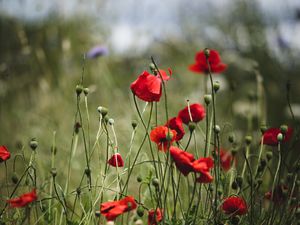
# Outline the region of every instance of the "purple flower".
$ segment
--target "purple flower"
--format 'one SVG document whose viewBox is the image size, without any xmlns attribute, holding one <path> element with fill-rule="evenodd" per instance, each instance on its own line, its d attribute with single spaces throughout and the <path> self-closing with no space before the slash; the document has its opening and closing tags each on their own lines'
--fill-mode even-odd
<svg viewBox="0 0 300 225">
<path fill-rule="evenodd" d="M 87 52 L 86 57 L 90 59 L 96 58 L 100 56 L 106 55 L 108 54 L 108 50 L 107 47 L 99 45 L 98 45 L 94 47 Z"/>
</svg>

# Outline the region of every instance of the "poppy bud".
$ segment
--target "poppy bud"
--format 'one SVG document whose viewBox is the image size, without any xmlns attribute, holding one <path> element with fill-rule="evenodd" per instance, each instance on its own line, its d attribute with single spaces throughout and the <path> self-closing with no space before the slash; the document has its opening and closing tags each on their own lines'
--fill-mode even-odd
<svg viewBox="0 0 300 225">
<path fill-rule="evenodd" d="M 81 194 L 81 190 L 79 186 L 76 190 L 77 195 L 80 195 Z"/>
<path fill-rule="evenodd" d="M 136 120 L 133 120 L 131 124 L 133 129 L 135 129 L 137 127 L 138 123 Z"/>
<path fill-rule="evenodd" d="M 205 54 L 206 58 L 209 58 L 210 54 L 210 50 L 207 48 L 206 48 L 202 51 L 204 51 L 204 56 Z"/>
<path fill-rule="evenodd" d="M 56 168 L 52 168 L 50 172 L 53 178 L 57 176 L 57 172 Z"/>
<path fill-rule="evenodd" d="M 152 185 L 156 187 L 160 186 L 159 185 L 159 180 L 157 178 L 153 178 L 152 181 Z"/>
<path fill-rule="evenodd" d="M 107 114 L 108 112 L 108 109 L 105 107 L 99 106 L 97 109 L 98 112 L 101 113 L 101 114 L 104 118 Z"/>
<path fill-rule="evenodd" d="M 156 71 L 156 68 L 154 64 L 152 62 L 151 64 L 150 62 L 149 67 L 152 72 Z"/>
<path fill-rule="evenodd" d="M 261 178 L 257 178 L 256 180 L 256 184 L 259 185 L 261 185 L 263 181 Z"/>
<path fill-rule="evenodd" d="M 172 141 L 174 135 L 173 134 L 169 129 L 168 132 L 166 136 L 166 140 L 168 141 Z"/>
<path fill-rule="evenodd" d="M 232 155 L 235 156 L 237 154 L 238 150 L 239 149 L 233 148 L 231 151 Z"/>
<path fill-rule="evenodd" d="M 263 167 L 265 167 L 267 165 L 267 161 L 265 159 L 261 159 L 260 161 L 260 165 Z"/>
<path fill-rule="evenodd" d="M 232 134 L 231 133 L 228 137 L 228 141 L 231 143 L 233 143 L 235 140 L 235 136 Z"/>
<path fill-rule="evenodd" d="M 88 168 L 86 168 L 85 171 L 86 176 L 89 177 L 90 177 L 91 173 L 91 170 Z"/>
<path fill-rule="evenodd" d="M 89 88 L 84 88 L 83 91 L 86 97 L 89 93 Z"/>
<path fill-rule="evenodd" d="M 218 189 L 217 193 L 218 193 L 219 196 L 222 196 L 223 192 L 223 190 L 222 189 Z"/>
<path fill-rule="evenodd" d="M 76 122 L 74 126 L 74 131 L 77 135 L 79 133 L 79 129 L 82 127 L 80 123 L 78 122 Z"/>
<path fill-rule="evenodd" d="M 196 123 L 192 122 L 189 122 L 188 126 L 191 133 L 192 132 L 194 131 L 196 127 Z"/>
<path fill-rule="evenodd" d="M 216 93 L 220 88 L 220 84 L 219 81 L 215 81 L 213 84 L 213 88 Z"/>
<path fill-rule="evenodd" d="M 113 125 L 114 123 L 114 119 L 110 118 L 108 120 L 109 125 Z"/>
<path fill-rule="evenodd" d="M 249 136 L 249 135 L 245 137 L 245 141 L 247 145 L 250 145 L 252 141 L 252 136 Z"/>
<path fill-rule="evenodd" d="M 237 190 L 238 189 L 238 185 L 236 181 L 233 181 L 231 185 L 231 187 L 233 190 Z"/>
<path fill-rule="evenodd" d="M 267 152 L 266 155 L 267 160 L 270 161 L 272 159 L 273 155 L 273 153 L 271 152 Z"/>
<path fill-rule="evenodd" d="M 261 133 L 264 134 L 267 129 L 267 126 L 264 124 L 263 123 L 260 127 Z"/>
<path fill-rule="evenodd" d="M 212 186 L 211 185 L 208 187 L 208 191 L 213 192 L 213 190 L 214 190 Z"/>
<path fill-rule="evenodd" d="M 243 177 L 241 176 L 237 176 L 235 179 L 235 180 L 240 188 L 242 187 L 243 181 Z"/>
<path fill-rule="evenodd" d="M 137 210 L 137 214 L 139 217 L 143 217 L 144 213 L 144 208 L 142 206 L 138 206 Z"/>
<path fill-rule="evenodd" d="M 208 105 L 209 105 L 212 99 L 212 96 L 210 94 L 206 94 L 205 96 L 204 94 L 204 100 L 207 106 Z"/>
<path fill-rule="evenodd" d="M 83 89 L 82 85 L 76 85 L 76 93 L 78 97 L 81 93 L 82 93 Z"/>
<path fill-rule="evenodd" d="M 230 221 L 232 225 L 238 225 L 240 221 L 240 218 L 238 216 L 235 216 L 231 217 Z"/>
<path fill-rule="evenodd" d="M 104 118 L 105 123 L 107 124 L 109 120 L 109 117 L 106 115 Z"/>
<path fill-rule="evenodd" d="M 283 140 L 283 134 L 281 133 L 280 132 L 277 136 L 277 138 L 278 142 L 282 142 Z"/>
<path fill-rule="evenodd" d="M 219 125 L 215 125 L 214 130 L 216 134 L 220 133 L 220 126 Z"/>
<path fill-rule="evenodd" d="M 13 173 L 12 177 L 11 178 L 12 182 L 15 184 L 17 184 L 19 180 L 19 179 L 16 173 Z"/>
<path fill-rule="evenodd" d="M 95 212 L 95 217 L 99 218 L 101 215 L 100 211 L 98 210 L 96 211 Z"/>
<path fill-rule="evenodd" d="M 38 143 L 35 138 L 32 138 L 29 144 L 31 148 L 33 151 L 38 147 Z"/>
<path fill-rule="evenodd" d="M 143 181 L 141 180 L 143 180 L 141 176 L 138 176 L 137 178 L 137 182 L 139 182 L 139 183 Z"/>
<path fill-rule="evenodd" d="M 286 133 L 288 130 L 288 126 L 286 125 L 281 125 L 280 128 L 280 130 L 282 134 L 286 134 Z"/>
</svg>

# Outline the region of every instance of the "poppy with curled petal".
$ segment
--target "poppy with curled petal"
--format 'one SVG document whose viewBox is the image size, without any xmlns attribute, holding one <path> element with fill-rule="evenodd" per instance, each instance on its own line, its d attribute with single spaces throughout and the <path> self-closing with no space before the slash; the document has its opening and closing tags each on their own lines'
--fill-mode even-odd
<svg viewBox="0 0 300 225">
<path fill-rule="evenodd" d="M 176 147 L 172 146 L 170 148 L 170 154 L 178 170 L 185 176 L 187 176 L 190 172 L 194 171 L 193 163 L 195 160 L 193 155 Z"/>
<path fill-rule="evenodd" d="M 108 161 L 108 164 L 114 167 L 122 167 L 124 166 L 124 162 L 121 155 L 118 153 L 117 153 L 113 155 L 112 156 Z"/>
<path fill-rule="evenodd" d="M 179 141 L 183 138 L 183 137 L 185 133 L 183 126 L 182 120 L 178 117 L 174 117 L 170 119 L 169 120 L 166 124 L 165 126 L 169 127 L 170 129 L 175 130 L 177 134 L 176 135 L 176 139 L 174 140 Z"/>
<path fill-rule="evenodd" d="M 0 162 L 2 162 L 8 160 L 10 157 L 10 153 L 7 148 L 6 146 L 0 146 Z"/>
<path fill-rule="evenodd" d="M 154 209 L 149 210 L 148 215 L 148 225 L 158 225 L 161 220 L 162 220 L 163 216 L 163 209 L 157 208 L 156 210 Z"/>
<path fill-rule="evenodd" d="M 151 141 L 155 142 L 157 145 L 159 150 L 166 152 L 168 149 L 169 145 L 170 145 L 175 141 L 176 137 L 176 131 L 174 130 L 172 130 L 165 126 L 158 126 L 151 131 L 150 136 Z"/>
<path fill-rule="evenodd" d="M 159 70 L 160 74 L 155 75 L 151 74 L 146 71 L 142 71 L 144 72 L 129 86 L 134 94 L 135 95 L 140 99 L 147 102 L 157 102 L 159 101 L 162 94 L 162 82 L 161 78 L 166 81 L 170 79 L 171 74 L 171 70 L 169 70 L 170 76 L 168 76 L 166 72 L 162 70 Z"/>
<path fill-rule="evenodd" d="M 32 202 L 36 201 L 37 199 L 36 189 L 33 189 L 31 192 L 27 193 L 24 194 L 16 198 L 10 199 L 6 202 L 10 204 L 10 207 L 15 208 L 25 207 L 26 206 Z"/>
<path fill-rule="evenodd" d="M 196 104 L 191 104 L 188 108 L 188 106 L 183 109 L 180 112 L 179 110 L 178 116 L 182 121 L 184 124 L 188 125 L 191 120 L 191 116 L 192 117 L 192 121 L 196 123 L 200 121 L 205 117 L 206 113 L 205 109 L 201 104 L 195 103 Z"/>
<path fill-rule="evenodd" d="M 212 74 L 213 73 L 221 73 L 226 70 L 227 66 L 227 65 L 222 62 L 219 53 L 215 50 L 212 49 L 207 51 L 209 51 L 208 61 L 211 69 Z M 189 66 L 189 70 L 196 73 L 201 73 L 208 74 L 209 70 L 206 59 L 206 56 L 204 50 L 197 52 L 195 56 L 195 63 Z"/>
<path fill-rule="evenodd" d="M 100 207 L 100 213 L 106 217 L 107 221 L 111 221 L 115 220 L 118 216 L 126 212 L 133 210 L 137 208 L 137 205 L 133 197 L 132 196 L 128 196 L 118 201 L 113 201 L 102 203 Z"/>
<path fill-rule="evenodd" d="M 263 135 L 263 144 L 266 145 L 273 146 L 277 146 L 278 144 L 278 142 L 277 137 L 280 132 L 281 134 L 281 132 L 280 128 L 269 128 L 268 131 L 267 129 Z M 293 133 L 293 129 L 289 127 L 288 127 L 287 131 L 284 135 L 283 143 L 288 142 L 291 138 Z"/>
<path fill-rule="evenodd" d="M 247 212 L 247 205 L 244 199 L 240 197 L 236 196 L 233 196 L 226 198 L 223 202 L 221 207 L 225 214 L 227 214 L 231 216 L 242 215 L 246 214 Z"/>
<path fill-rule="evenodd" d="M 193 163 L 193 167 L 194 171 L 200 173 L 200 177 L 198 177 L 196 181 L 200 183 L 210 183 L 213 181 L 213 177 L 210 173 L 210 169 L 213 168 L 214 164 L 213 159 L 209 157 L 205 158 L 199 158 L 199 159 L 194 161 Z"/>
</svg>

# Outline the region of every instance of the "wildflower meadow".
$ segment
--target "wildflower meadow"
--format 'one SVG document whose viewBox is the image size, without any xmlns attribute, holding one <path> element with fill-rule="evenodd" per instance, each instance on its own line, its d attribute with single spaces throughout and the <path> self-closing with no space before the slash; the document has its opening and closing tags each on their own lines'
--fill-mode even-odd
<svg viewBox="0 0 300 225">
<path fill-rule="evenodd" d="M 192 100 L 180 94 L 181 90 L 168 85 L 181 76 L 172 65 L 160 64 L 155 55 L 138 61 L 145 65 L 149 65 L 149 69 L 134 74 L 130 86 L 126 87 L 134 119 L 128 120 L 129 129 L 118 131 L 118 118 L 127 116 L 127 107 L 118 115 L 110 110 L 110 105 L 101 105 L 92 108 L 89 103 L 90 89 L 87 80 L 88 70 L 91 65 L 85 61 L 108 54 L 108 49 L 102 46 L 97 46 L 83 56 L 81 76 L 73 90 L 73 104 L 74 114 L 64 113 L 60 120 L 74 121 L 69 124 L 71 138 L 67 154 L 63 155 L 58 144 L 56 131 L 48 138 L 50 149 L 41 148 L 37 137 L 29 137 L 29 143 L 23 145 L 17 150 L 7 147 L 7 143 L 0 143 L 0 162 L 2 178 L 1 183 L 0 224 L 16 224 L 87 225 L 91 224 L 150 225 L 200 225 L 204 224 L 221 225 L 285 225 L 300 224 L 299 193 L 300 181 L 298 176 L 300 171 L 300 158 L 291 153 L 296 147 L 299 140 L 299 124 L 294 117 L 288 84 L 286 90 L 286 100 L 292 120 L 272 124 L 268 122 L 265 108 L 268 104 L 262 76 L 258 70 L 254 70 L 256 87 L 254 96 L 250 97 L 251 107 L 256 111 L 255 115 L 249 110 L 246 125 L 234 125 L 217 112 L 231 110 L 222 108 L 222 83 L 215 79 L 221 74 L 236 79 L 232 74 L 227 74 L 231 66 L 222 58 L 222 52 L 212 48 L 196 49 L 189 54 L 195 59 L 185 66 L 186 76 L 194 76 L 202 82 L 199 87 L 204 94 Z M 124 104 L 120 99 L 110 99 L 111 105 Z M 174 105 L 172 99 L 175 95 L 183 105 Z M 100 93 L 106 98 L 111 98 L 109 93 Z M 91 116 L 91 111 L 97 112 L 97 117 Z M 127 141 L 119 142 L 120 136 Z"/>
</svg>

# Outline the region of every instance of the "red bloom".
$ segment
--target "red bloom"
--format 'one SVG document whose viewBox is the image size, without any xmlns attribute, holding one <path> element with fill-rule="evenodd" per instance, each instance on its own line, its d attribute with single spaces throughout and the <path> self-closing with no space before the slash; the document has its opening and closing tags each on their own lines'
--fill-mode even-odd
<svg viewBox="0 0 300 225">
<path fill-rule="evenodd" d="M 263 144 L 271 146 L 277 146 L 278 144 L 277 135 L 282 132 L 281 131 L 280 128 L 269 128 L 263 135 Z M 288 142 L 291 138 L 293 133 L 293 129 L 289 127 L 287 131 L 284 135 L 284 138 L 282 142 Z"/>
<path fill-rule="evenodd" d="M 7 200 L 11 207 L 16 208 L 24 207 L 28 205 L 28 204 L 37 200 L 36 189 L 33 189 L 31 192 L 27 193 L 24 194 L 19 197 Z"/>
<path fill-rule="evenodd" d="M 206 158 L 201 158 L 193 162 L 193 167 L 195 172 L 199 172 L 200 173 L 200 177 L 197 178 L 197 182 L 202 183 L 208 183 L 212 182 L 213 178 L 211 174 L 210 173 L 210 169 L 213 168 L 214 164 L 212 158 L 208 157 Z"/>
<path fill-rule="evenodd" d="M 247 205 L 244 199 L 240 197 L 236 196 L 232 196 L 227 198 L 226 198 L 223 203 L 221 207 L 225 214 L 230 214 L 230 216 L 243 215 L 247 213 Z"/>
<path fill-rule="evenodd" d="M 190 172 L 194 171 L 193 163 L 195 160 L 193 155 L 178 148 L 173 146 L 170 147 L 170 152 L 171 156 L 174 161 L 176 166 L 181 173 L 185 176 L 187 176 Z"/>
<path fill-rule="evenodd" d="M 170 78 L 165 71 L 161 70 L 159 70 L 161 75 L 157 74 L 158 75 L 153 75 L 145 71 L 130 85 L 130 87 L 132 91 L 136 96 L 142 100 L 149 102 L 158 102 L 160 99 L 162 92 L 162 85 L 161 77 L 164 80 L 168 80 Z M 171 74 L 171 70 L 169 70 L 170 76 Z"/>
<path fill-rule="evenodd" d="M 176 137 L 176 131 L 174 130 L 172 130 L 165 126 L 158 126 L 151 131 L 150 136 L 151 141 L 155 142 L 158 146 L 158 149 L 164 151 L 165 153 L 168 149 L 168 145 L 175 141 Z"/>
<path fill-rule="evenodd" d="M 102 203 L 100 207 L 100 212 L 105 216 L 108 221 L 112 221 L 115 220 L 116 217 L 124 213 L 134 209 L 137 208 L 137 205 L 133 197 L 132 196 L 128 196 L 118 201 L 114 201 Z"/>
<path fill-rule="evenodd" d="M 206 114 L 205 109 L 201 104 L 196 103 L 191 105 L 190 106 L 190 114 L 189 111 L 188 106 L 186 107 L 178 113 L 178 117 L 182 120 L 183 124 L 184 122 L 187 126 L 190 121 L 191 121 L 190 116 L 191 113 L 192 121 L 196 123 L 200 121 L 204 118 Z"/>
<path fill-rule="evenodd" d="M 158 223 L 162 220 L 163 216 L 163 210 L 159 208 L 156 209 L 158 210 L 151 209 L 150 211 L 149 209 L 148 216 L 148 225 L 158 225 Z"/>
<path fill-rule="evenodd" d="M 181 119 L 177 117 L 174 117 L 170 119 L 169 120 L 166 124 L 165 126 L 169 127 L 170 129 L 175 130 L 177 134 L 176 135 L 176 139 L 174 140 L 178 141 L 182 139 L 185 133 L 183 126 L 182 121 Z"/>
<path fill-rule="evenodd" d="M 117 153 L 113 155 L 112 156 L 108 161 L 108 164 L 114 167 L 122 167 L 124 166 L 124 162 L 120 154 L 118 153 Z"/>
<path fill-rule="evenodd" d="M 266 193 L 265 194 L 265 198 L 272 201 L 276 204 L 280 204 L 284 202 L 286 199 L 287 201 L 287 195 L 286 195 L 283 193 L 288 191 L 288 187 L 285 185 L 279 185 L 274 188 L 274 196 L 272 196 L 272 191 L 270 191 Z"/>
<path fill-rule="evenodd" d="M 213 73 L 222 73 L 225 69 L 226 71 L 227 65 L 223 63 L 222 62 L 219 53 L 215 50 L 211 50 L 213 49 L 209 50 L 210 55 L 209 53 L 208 61 L 210 65 L 211 71 Z M 197 53 L 196 54 L 195 59 L 195 63 L 189 66 L 189 70 L 196 73 L 203 73 L 207 74 L 209 71 L 209 69 L 206 61 L 206 57 L 204 52 L 203 50 Z"/>
<path fill-rule="evenodd" d="M 8 160 L 10 157 L 10 153 L 6 147 L 7 146 L 0 146 L 0 162 Z"/>
<path fill-rule="evenodd" d="M 232 162 L 234 159 L 231 153 L 231 152 L 223 150 L 225 149 L 220 149 L 220 164 L 222 168 L 225 172 L 229 170 L 231 168 Z"/>
</svg>

